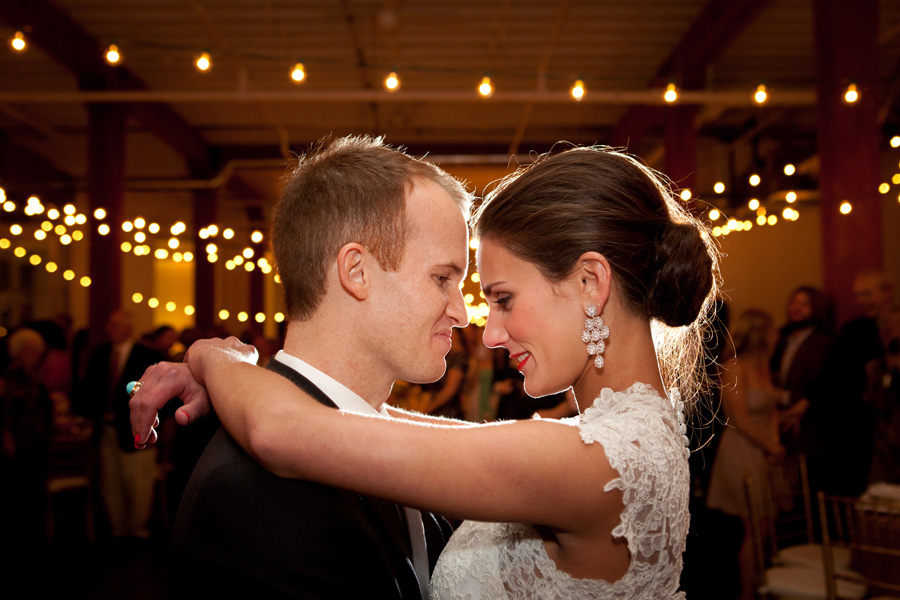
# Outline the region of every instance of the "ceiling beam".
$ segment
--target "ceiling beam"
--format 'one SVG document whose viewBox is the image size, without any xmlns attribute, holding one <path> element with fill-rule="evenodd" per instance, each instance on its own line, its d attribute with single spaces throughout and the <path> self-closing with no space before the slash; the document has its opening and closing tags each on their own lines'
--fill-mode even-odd
<svg viewBox="0 0 900 600">
<path fill-rule="evenodd" d="M 125 66 L 113 67 L 108 65 L 103 58 L 102 44 L 66 13 L 48 0 L 3 0 L 0 4 L 0 21 L 14 29 L 27 28 L 29 41 L 40 48 L 54 60 L 72 72 L 82 88 L 145 90 L 149 87 L 135 74 Z M 132 115 L 138 119 L 146 130 L 155 135 L 185 158 L 192 169 L 209 167 L 209 147 L 179 114 L 169 107 L 158 103 L 149 103 L 132 106 Z"/>
<path fill-rule="evenodd" d="M 653 79 L 647 83 L 649 88 L 661 87 L 673 79 L 685 89 L 679 93 L 679 103 L 691 103 L 690 92 L 704 87 L 707 70 L 727 49 L 734 40 L 771 0 L 709 0 L 700 13 L 687 29 L 669 55 L 659 67 Z M 649 125 L 645 122 L 652 115 L 640 107 L 631 107 L 613 128 L 618 136 L 612 143 L 619 144 L 623 138 L 637 141 L 652 128 L 661 124 L 661 113 L 656 111 L 659 122 Z M 653 91 L 657 96 L 661 96 L 661 91 Z M 750 93 L 745 104 L 749 103 Z"/>
</svg>

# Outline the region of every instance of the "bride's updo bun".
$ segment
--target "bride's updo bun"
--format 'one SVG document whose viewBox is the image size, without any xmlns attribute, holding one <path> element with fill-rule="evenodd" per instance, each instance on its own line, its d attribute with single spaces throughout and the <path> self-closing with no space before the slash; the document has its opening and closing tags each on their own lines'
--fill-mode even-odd
<svg viewBox="0 0 900 600">
<path fill-rule="evenodd" d="M 647 312 L 650 317 L 655 318 L 672 327 L 689 325 L 696 320 L 714 284 L 713 269 L 713 260 L 700 231 L 693 223 L 673 223 L 663 230 L 656 243 L 657 269 L 654 281 L 649 290 L 647 301 Z"/>
<path fill-rule="evenodd" d="M 498 183 L 472 218 L 474 235 L 497 242 L 519 257 L 535 265 L 550 282 L 559 282 L 572 273 L 580 256 L 594 250 L 607 258 L 624 305 L 654 323 L 654 335 L 666 385 L 680 387 L 685 398 L 696 389 L 701 353 L 701 329 L 707 318 L 716 293 L 718 274 L 718 252 L 707 229 L 685 209 L 675 197 L 667 179 L 627 154 L 600 147 L 577 147 L 544 155 Z"/>
</svg>

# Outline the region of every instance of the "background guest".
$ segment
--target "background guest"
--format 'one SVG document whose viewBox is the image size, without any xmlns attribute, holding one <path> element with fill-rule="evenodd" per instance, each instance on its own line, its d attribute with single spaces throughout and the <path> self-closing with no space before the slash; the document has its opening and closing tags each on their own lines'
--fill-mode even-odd
<svg viewBox="0 0 900 600">
<path fill-rule="evenodd" d="M 737 319 L 732 331 L 734 351 L 726 355 L 722 377 L 723 388 L 722 403 L 728 423 L 718 447 L 710 479 L 706 506 L 727 514 L 741 517 L 744 524 L 744 536 L 737 559 L 740 567 L 741 598 L 748 600 L 756 597 L 756 580 L 754 554 L 749 518 L 749 509 L 745 491 L 745 476 L 749 475 L 757 485 L 764 480 L 767 456 L 784 454 L 784 449 L 779 442 L 777 412 L 776 408 L 781 394 L 773 384 L 769 367 L 769 361 L 773 332 L 773 320 L 768 313 L 754 308 L 742 313 Z"/>
</svg>

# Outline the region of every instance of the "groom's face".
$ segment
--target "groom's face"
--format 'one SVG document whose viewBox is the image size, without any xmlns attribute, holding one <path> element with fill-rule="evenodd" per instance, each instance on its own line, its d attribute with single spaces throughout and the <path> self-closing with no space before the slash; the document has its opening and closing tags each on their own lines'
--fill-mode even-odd
<svg viewBox="0 0 900 600">
<path fill-rule="evenodd" d="M 374 313 L 382 338 L 379 344 L 383 351 L 382 368 L 396 379 L 417 383 L 436 381 L 444 374 L 445 357 L 450 349 L 452 327 L 462 327 L 468 322 L 460 285 L 466 275 L 468 259 L 468 232 L 464 217 L 451 196 L 439 185 L 429 180 L 419 179 L 406 197 L 410 231 L 400 268 L 395 271 L 377 271 L 377 308 Z"/>
</svg>

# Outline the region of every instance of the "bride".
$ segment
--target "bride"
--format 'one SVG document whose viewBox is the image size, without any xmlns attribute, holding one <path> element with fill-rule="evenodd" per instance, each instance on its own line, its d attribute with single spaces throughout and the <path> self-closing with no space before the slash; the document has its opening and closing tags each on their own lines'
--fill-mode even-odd
<svg viewBox="0 0 900 600">
<path fill-rule="evenodd" d="M 391 417 L 351 415 L 323 407 L 286 380 L 254 365 L 256 351 L 233 338 L 195 342 L 184 359 L 196 379 L 205 386 L 224 426 L 259 463 L 280 476 L 316 480 L 464 520 L 438 560 L 431 582 L 432 598 L 684 598 L 678 587 L 688 525 L 689 478 L 682 398 L 691 399 L 699 386 L 700 330 L 716 289 L 717 255 L 705 230 L 680 206 L 662 178 L 627 155 L 599 148 L 575 148 L 545 156 L 505 180 L 489 195 L 473 218 L 473 232 L 480 240 L 477 259 L 482 288 L 491 308 L 483 343 L 506 349 L 522 373 L 527 394 L 540 396 L 573 388 L 582 414 L 566 421 L 536 420 L 476 425 L 391 411 Z M 266 403 L 254 402 L 261 388 L 267 389 Z"/>
</svg>

